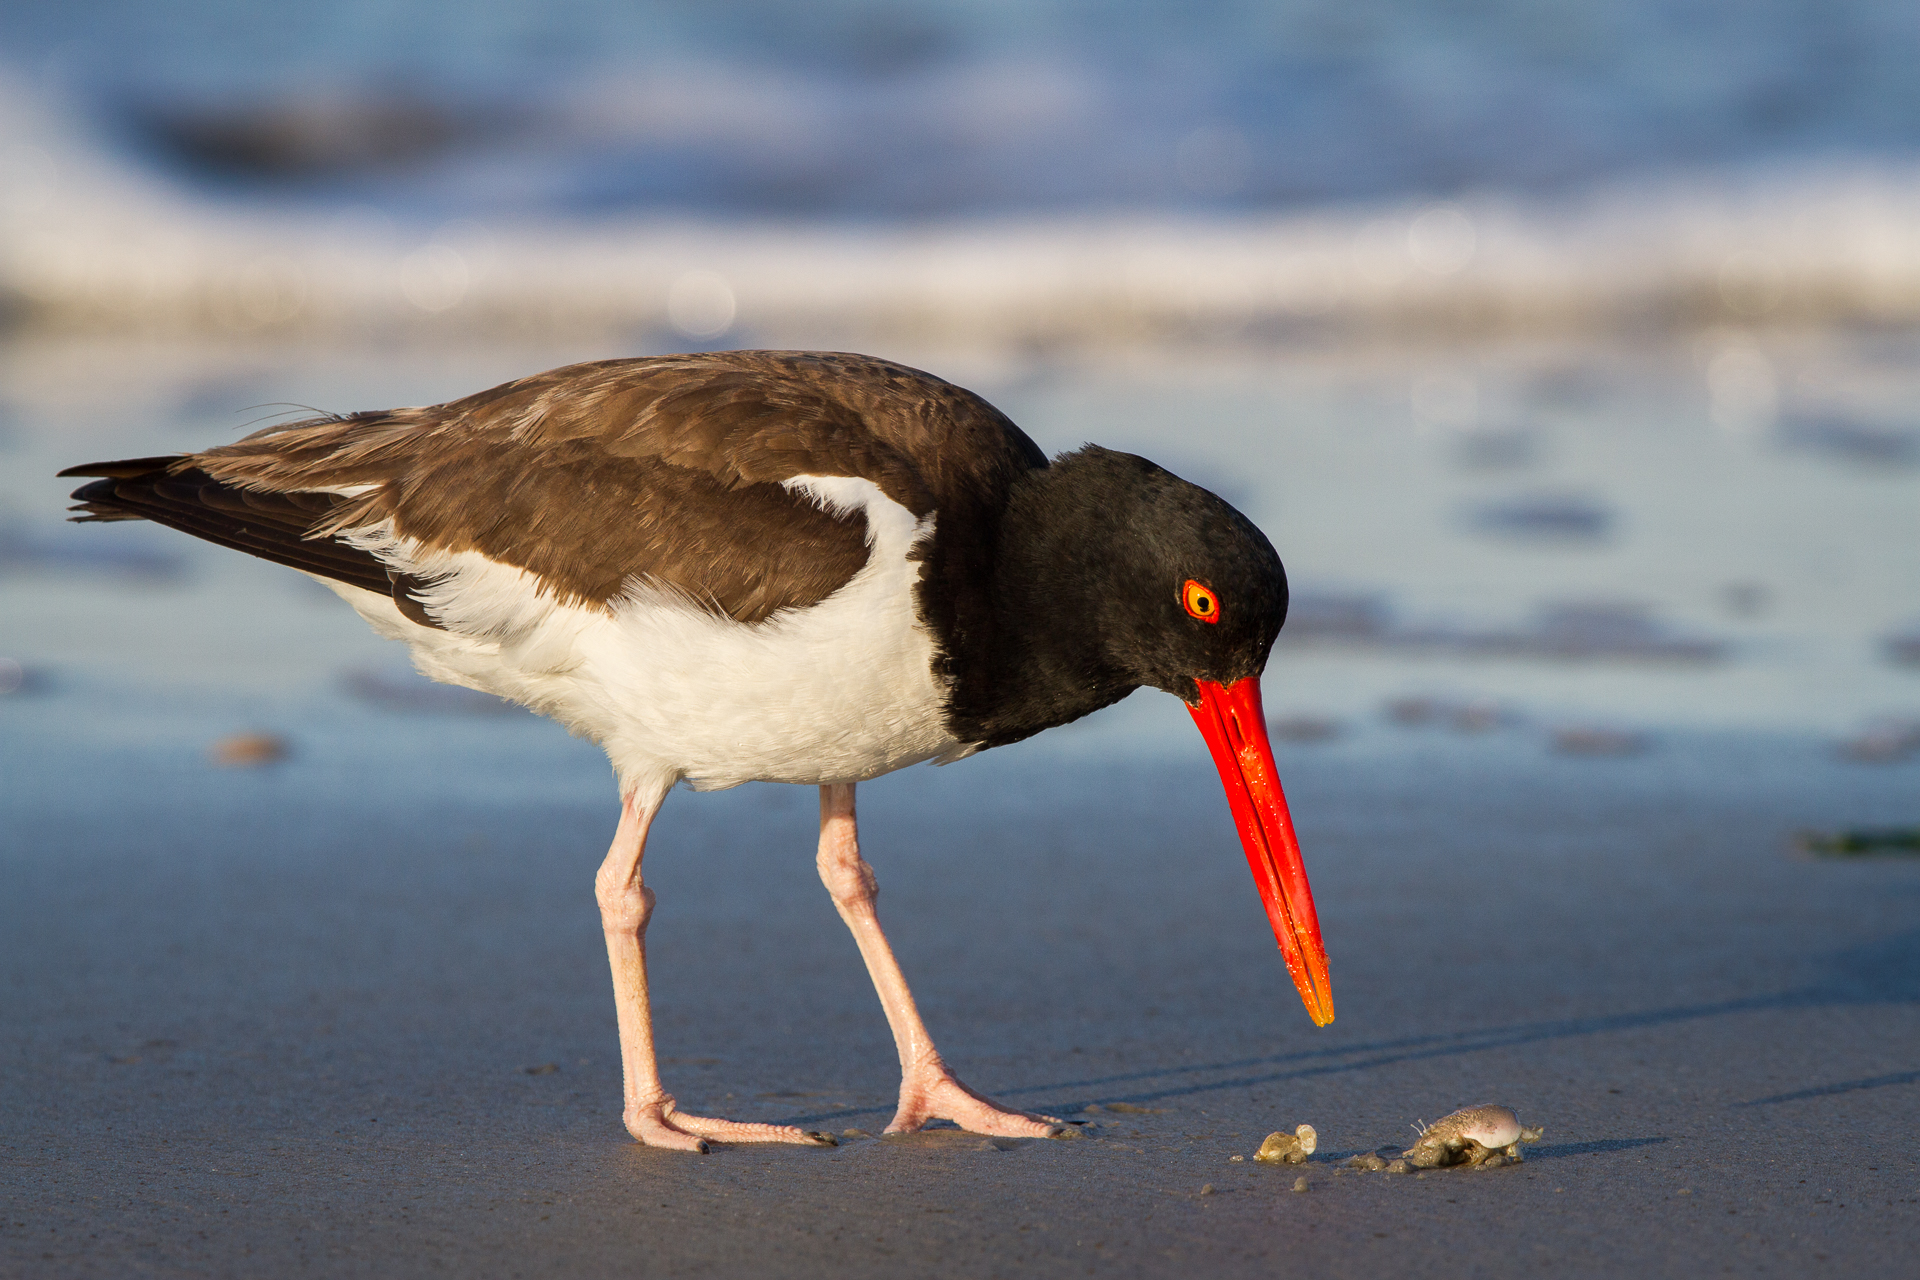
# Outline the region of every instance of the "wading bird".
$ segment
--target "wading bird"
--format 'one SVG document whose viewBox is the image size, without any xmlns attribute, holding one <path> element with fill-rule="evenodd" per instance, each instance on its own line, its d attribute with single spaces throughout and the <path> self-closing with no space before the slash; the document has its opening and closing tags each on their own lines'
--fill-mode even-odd
<svg viewBox="0 0 1920 1280">
<path fill-rule="evenodd" d="M 406 642 L 423 674 L 522 703 L 602 745 L 618 775 L 622 817 L 595 884 L 613 974 L 629 1132 L 648 1145 L 706 1151 L 706 1141 L 831 1143 L 796 1127 L 688 1116 L 662 1086 L 653 1045 L 644 941 L 655 898 L 640 874 L 649 824 L 677 780 L 708 790 L 759 780 L 820 787 L 819 872 L 864 958 L 894 1035 L 904 1078 L 890 1132 L 913 1131 L 936 1117 L 991 1136 L 1057 1135 L 1058 1120 L 1001 1108 L 958 1081 L 935 1048 L 875 915 L 876 881 L 857 844 L 854 785 L 919 761 L 949 762 L 1067 723 L 1150 685 L 1184 700 L 1209 745 L 1285 962 L 1315 1023 L 1333 1019 L 1326 960 L 1304 869 L 1268 743 L 1258 680 L 1287 611 L 1283 565 L 1263 533 L 1223 500 L 1139 457 L 1092 446 L 1049 460 L 1019 428 L 974 393 L 889 361 L 840 353 L 732 352 L 595 362 L 553 370 L 441 405 L 327 416 L 275 426 L 205 452 L 76 466 L 79 521 L 146 519 L 306 572 L 337 592 L 381 635 Z"/>
</svg>

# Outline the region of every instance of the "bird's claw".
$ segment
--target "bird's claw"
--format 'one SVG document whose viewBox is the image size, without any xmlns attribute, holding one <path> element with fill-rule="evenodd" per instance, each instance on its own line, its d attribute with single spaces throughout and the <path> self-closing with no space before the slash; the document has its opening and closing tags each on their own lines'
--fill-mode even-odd
<svg viewBox="0 0 1920 1280">
<path fill-rule="evenodd" d="M 667 1098 L 663 1103 L 645 1104 L 628 1110 L 624 1118 L 626 1127 L 631 1135 L 642 1144 L 650 1147 L 689 1151 L 704 1155 L 711 1151 L 708 1142 L 698 1134 L 678 1126 L 672 1117 L 672 1100 Z"/>
<path fill-rule="evenodd" d="M 898 1111 L 887 1133 L 918 1132 L 930 1119 L 947 1119 L 968 1131 L 996 1137 L 1049 1138 L 1061 1136 L 1066 1130 L 1064 1123 L 1055 1117 L 1007 1110 L 973 1091 L 942 1067 L 919 1076 L 911 1073 L 903 1080 Z"/>
</svg>

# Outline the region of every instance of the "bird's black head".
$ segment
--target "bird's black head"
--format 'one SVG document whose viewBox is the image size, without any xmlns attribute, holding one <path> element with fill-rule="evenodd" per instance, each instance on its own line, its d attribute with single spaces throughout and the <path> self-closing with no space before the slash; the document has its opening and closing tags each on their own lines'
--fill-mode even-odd
<svg viewBox="0 0 1920 1280">
<path fill-rule="evenodd" d="M 1105 653 L 1134 683 L 1164 689 L 1191 704 L 1198 701 L 1197 678 L 1228 685 L 1261 672 L 1288 610 L 1288 586 L 1280 558 L 1260 529 L 1223 499 L 1137 456 L 1091 446 L 1057 461 L 1057 482 L 1084 504 L 1095 533 L 1076 575 L 1084 588 L 1083 607 L 1095 623 Z"/>
<path fill-rule="evenodd" d="M 1221 498 L 1137 456 L 1090 445 L 1029 474 L 1015 489 L 1005 513 L 994 580 L 994 626 L 973 648 L 985 662 L 959 664 L 953 710 L 956 730 L 993 746 L 1074 719 L 1146 685 L 1163 689 L 1191 704 L 1199 702 L 1198 679 L 1227 685 L 1261 672 L 1287 612 L 1288 588 L 1280 559 L 1262 532 Z"/>
</svg>

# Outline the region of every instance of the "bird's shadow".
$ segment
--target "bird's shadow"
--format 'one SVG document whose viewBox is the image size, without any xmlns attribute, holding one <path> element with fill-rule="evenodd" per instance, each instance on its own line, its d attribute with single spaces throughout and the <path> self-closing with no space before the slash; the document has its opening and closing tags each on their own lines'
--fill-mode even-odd
<svg viewBox="0 0 1920 1280">
<path fill-rule="evenodd" d="M 1577 1143 L 1566 1143 L 1524 1147 L 1523 1157 L 1526 1162 L 1617 1152 L 1666 1143 L 1672 1140 L 1664 1135 L 1638 1138 L 1600 1140 Z M 1352 1150 L 1321 1151 L 1314 1159 L 1314 1163 L 1340 1163 L 1352 1157 L 1373 1154 L 1385 1155 L 1392 1145 L 1372 1151 Z"/>
<path fill-rule="evenodd" d="M 1748 1108 L 1831 1096 L 1898 1085 L 1920 1083 L 1920 1071 L 1907 1071 L 1813 1087 L 1752 1100 L 1735 1105 L 1742 1108 Z"/>
<path fill-rule="evenodd" d="M 1586 1142 L 1542 1145 L 1525 1149 L 1524 1154 L 1526 1162 L 1619 1152 L 1670 1142 L 1671 1138 L 1664 1136 L 1638 1138 L 1599 1140 Z"/>
<path fill-rule="evenodd" d="M 1822 982 L 1778 993 L 1591 1017 L 1535 1021 L 1369 1041 L 1339 1047 L 1175 1066 L 1013 1087 L 996 1091 L 1008 1101 L 1041 1095 L 1049 1101 L 1025 1104 L 1048 1114 L 1072 1116 L 1097 1103 L 1149 1104 L 1318 1077 L 1359 1073 L 1408 1062 L 1427 1061 L 1559 1040 L 1725 1017 L 1744 1013 L 1850 1005 L 1920 1002 L 1920 930 L 1833 952 L 1824 963 L 1830 975 Z M 1739 1105 L 1758 1106 L 1920 1081 L 1920 1072 L 1907 1072 L 1805 1089 Z M 786 1122 L 803 1126 L 890 1110 L 891 1106 L 835 1111 L 791 1118 Z"/>
</svg>

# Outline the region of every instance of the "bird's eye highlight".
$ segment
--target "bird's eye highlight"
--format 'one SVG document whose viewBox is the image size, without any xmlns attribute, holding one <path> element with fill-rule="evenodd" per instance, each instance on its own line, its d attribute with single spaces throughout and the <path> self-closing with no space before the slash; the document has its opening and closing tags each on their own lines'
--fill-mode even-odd
<svg viewBox="0 0 1920 1280">
<path fill-rule="evenodd" d="M 1216 624 L 1219 619 L 1219 601 L 1214 592 L 1196 580 L 1188 579 L 1182 588 L 1182 603 L 1187 613 L 1194 618 L 1209 624 Z"/>
</svg>

